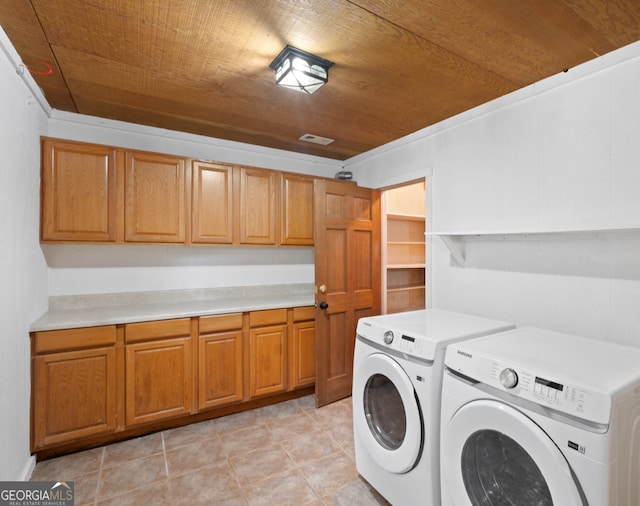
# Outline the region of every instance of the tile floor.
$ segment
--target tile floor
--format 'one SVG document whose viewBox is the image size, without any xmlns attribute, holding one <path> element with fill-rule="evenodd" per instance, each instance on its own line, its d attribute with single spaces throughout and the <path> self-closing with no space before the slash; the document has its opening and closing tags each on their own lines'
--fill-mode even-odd
<svg viewBox="0 0 640 506">
<path fill-rule="evenodd" d="M 313 505 L 386 505 L 386 501 L 359 477 L 355 469 L 351 402 L 350 398 L 316 409 L 314 396 L 309 396 L 274 405 L 166 431 L 38 463 L 31 480 L 74 481 L 76 506 L 95 505 L 114 505 L 121 506 L 146 504 L 163 505 Z"/>
</svg>

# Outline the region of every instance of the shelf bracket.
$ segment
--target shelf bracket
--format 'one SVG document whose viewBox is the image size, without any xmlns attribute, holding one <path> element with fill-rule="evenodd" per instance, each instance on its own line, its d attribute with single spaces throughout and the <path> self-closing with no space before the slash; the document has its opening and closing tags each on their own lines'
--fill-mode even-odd
<svg viewBox="0 0 640 506">
<path fill-rule="evenodd" d="M 439 236 L 445 245 L 449 249 L 451 256 L 451 258 L 454 264 L 460 267 L 465 267 L 465 260 L 461 250 L 455 243 L 450 235 L 441 235 Z"/>
</svg>

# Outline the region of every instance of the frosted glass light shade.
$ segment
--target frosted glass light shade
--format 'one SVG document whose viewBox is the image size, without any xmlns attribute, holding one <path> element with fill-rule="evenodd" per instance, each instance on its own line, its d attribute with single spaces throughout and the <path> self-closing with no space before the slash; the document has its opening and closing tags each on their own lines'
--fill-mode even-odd
<svg viewBox="0 0 640 506">
<path fill-rule="evenodd" d="M 328 69 L 334 63 L 288 45 L 287 45 L 269 66 L 275 71 L 275 80 L 278 85 L 308 94 L 312 94 L 316 91 L 328 81 Z"/>
</svg>

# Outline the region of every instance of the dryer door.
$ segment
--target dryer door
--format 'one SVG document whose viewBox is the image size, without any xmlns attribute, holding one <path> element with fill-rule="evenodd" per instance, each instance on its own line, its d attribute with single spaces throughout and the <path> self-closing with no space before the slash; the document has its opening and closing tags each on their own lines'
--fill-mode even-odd
<svg viewBox="0 0 640 506">
<path fill-rule="evenodd" d="M 354 427 L 369 453 L 378 465 L 389 472 L 399 474 L 408 472 L 416 465 L 421 453 L 423 442 L 423 424 L 422 415 L 411 380 L 401 366 L 389 356 L 381 353 L 375 353 L 366 357 L 354 372 L 353 394 L 354 398 Z"/>
<path fill-rule="evenodd" d="M 445 428 L 441 451 L 443 488 L 447 489 L 455 504 L 485 505 L 490 504 L 533 504 L 543 506 L 581 506 L 587 504 L 581 489 L 565 458 L 557 446 L 538 425 L 523 413 L 504 403 L 491 400 L 479 400 L 468 403 L 456 412 Z"/>
</svg>

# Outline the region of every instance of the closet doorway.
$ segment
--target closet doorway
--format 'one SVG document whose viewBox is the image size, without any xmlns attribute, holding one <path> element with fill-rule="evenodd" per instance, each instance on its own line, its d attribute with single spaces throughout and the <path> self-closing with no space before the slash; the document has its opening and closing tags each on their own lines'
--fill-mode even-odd
<svg viewBox="0 0 640 506">
<path fill-rule="evenodd" d="M 426 226 L 426 181 L 422 179 L 383 190 L 381 196 L 382 248 L 381 263 L 382 267 L 381 286 L 382 301 L 381 308 L 383 314 L 387 314 L 426 308 L 426 243 L 425 238 Z"/>
</svg>

